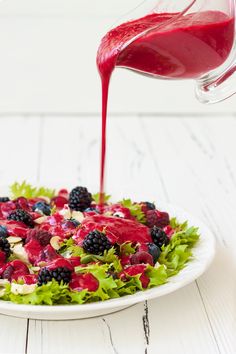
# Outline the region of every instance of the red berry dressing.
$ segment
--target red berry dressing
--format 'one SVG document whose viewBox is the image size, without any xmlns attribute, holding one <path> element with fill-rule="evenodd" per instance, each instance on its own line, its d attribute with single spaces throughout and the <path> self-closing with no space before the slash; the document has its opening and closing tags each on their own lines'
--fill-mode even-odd
<svg viewBox="0 0 236 354">
<path fill-rule="evenodd" d="M 103 206 L 105 160 L 106 150 L 106 129 L 107 107 L 109 84 L 112 73 L 115 67 L 123 67 L 138 71 L 156 77 L 174 79 L 199 78 L 204 74 L 220 66 L 227 58 L 232 48 L 234 37 L 234 19 L 219 11 L 204 11 L 206 12 L 194 13 L 183 16 L 179 14 L 163 14 L 153 13 L 139 19 L 125 23 L 113 29 L 105 35 L 98 50 L 97 57 L 97 64 L 102 83 L 102 131 L 101 154 L 100 187 L 100 205 Z"/>
<path fill-rule="evenodd" d="M 150 231 L 148 227 L 139 223 L 135 220 L 129 220 L 111 216 L 99 215 L 93 215 L 95 216 L 88 217 L 84 219 L 76 235 L 73 237 L 78 244 L 82 245 L 84 239 L 89 232 L 94 230 L 105 231 L 107 237 L 112 244 L 116 243 L 121 244 L 126 242 L 137 243 L 145 243 L 152 242 L 152 239 L 150 235 Z"/>
</svg>

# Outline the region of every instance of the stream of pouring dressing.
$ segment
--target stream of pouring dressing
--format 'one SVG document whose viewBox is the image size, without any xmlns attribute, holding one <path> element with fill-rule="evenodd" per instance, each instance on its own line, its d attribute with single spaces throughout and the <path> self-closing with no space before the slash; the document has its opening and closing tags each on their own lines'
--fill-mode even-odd
<svg viewBox="0 0 236 354">
<path fill-rule="evenodd" d="M 103 209 L 104 199 L 104 185 L 106 150 L 106 133 L 107 111 L 109 85 L 112 73 L 115 67 L 123 67 L 161 78 L 176 79 L 190 79 L 198 78 L 223 64 L 229 55 L 233 45 L 234 35 L 234 19 L 219 11 L 205 11 L 207 12 L 194 13 L 181 17 L 166 26 L 165 22 L 177 16 L 177 14 L 161 14 L 153 13 L 139 19 L 127 22 L 113 29 L 104 36 L 99 47 L 97 55 L 97 66 L 101 78 L 102 88 L 102 124 L 101 147 L 100 186 L 100 208 Z M 136 40 L 132 41 L 135 36 Z"/>
</svg>

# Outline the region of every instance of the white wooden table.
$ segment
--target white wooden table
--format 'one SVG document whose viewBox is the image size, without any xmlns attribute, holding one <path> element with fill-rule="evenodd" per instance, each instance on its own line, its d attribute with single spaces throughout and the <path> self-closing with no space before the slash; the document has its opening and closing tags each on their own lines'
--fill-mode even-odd
<svg viewBox="0 0 236 354">
<path fill-rule="evenodd" d="M 93 319 L 58 322 L 49 321 L 27 320 L 0 315 L 0 354 L 75 354 L 79 353 L 152 354 L 236 354 L 236 348 L 236 217 L 236 119 L 233 115 L 218 117 L 162 117 L 133 115 L 109 118 L 108 132 L 107 191 L 117 198 L 125 196 L 140 200 L 163 200 L 179 205 L 198 216 L 209 225 L 217 240 L 218 250 L 216 258 L 209 270 L 196 282 L 170 295 L 145 303 L 134 306 L 126 310 L 110 315 Z M 98 116 L 85 116 L 66 117 L 26 116 L 0 116 L 0 149 L 1 153 L 0 178 L 2 186 L 17 180 L 26 179 L 30 182 L 64 187 L 68 186 L 85 185 L 94 193 L 98 188 L 100 137 L 100 120 Z"/>
</svg>

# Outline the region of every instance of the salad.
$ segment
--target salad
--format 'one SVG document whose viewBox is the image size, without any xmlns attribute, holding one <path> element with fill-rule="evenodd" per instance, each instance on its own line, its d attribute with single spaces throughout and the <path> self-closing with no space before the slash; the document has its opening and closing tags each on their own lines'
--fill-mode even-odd
<svg viewBox="0 0 236 354">
<path fill-rule="evenodd" d="M 129 199 L 124 199 L 116 203 L 110 203 L 110 196 L 105 196 L 105 203 L 102 208 L 99 204 L 99 194 L 92 195 L 85 187 L 75 187 L 69 192 L 65 189 L 57 191 L 42 187 L 37 189 L 24 181 L 22 184 L 16 183 L 10 187 L 10 197 L 0 197 L 0 299 L 20 304 L 44 305 L 67 304 L 80 304 L 106 300 L 132 294 L 166 283 L 170 277 L 178 273 L 192 257 L 192 250 L 200 236 L 196 227 L 189 227 L 187 222 L 180 223 L 174 218 L 170 218 L 167 212 L 158 210 L 158 206 L 151 202 L 133 202 Z"/>
</svg>

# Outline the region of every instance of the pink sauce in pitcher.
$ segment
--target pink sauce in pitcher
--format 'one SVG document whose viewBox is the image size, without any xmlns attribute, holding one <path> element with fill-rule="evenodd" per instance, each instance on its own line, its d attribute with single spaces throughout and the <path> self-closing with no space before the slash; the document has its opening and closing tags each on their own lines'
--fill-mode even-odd
<svg viewBox="0 0 236 354">
<path fill-rule="evenodd" d="M 198 78 L 223 64 L 231 51 L 234 39 L 234 19 L 219 11 L 205 11 L 207 12 L 194 13 L 183 16 L 176 14 L 164 14 L 152 13 L 142 18 L 125 23 L 113 29 L 105 35 L 98 50 L 97 57 L 97 64 L 102 83 L 102 136 L 100 182 L 100 204 L 103 204 L 105 162 L 106 142 L 106 128 L 107 106 L 109 84 L 111 75 L 115 67 L 122 67 L 141 72 L 158 78 L 169 79 L 190 79 Z"/>
</svg>

